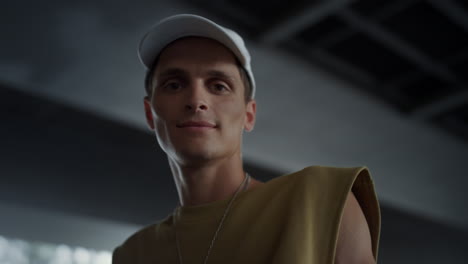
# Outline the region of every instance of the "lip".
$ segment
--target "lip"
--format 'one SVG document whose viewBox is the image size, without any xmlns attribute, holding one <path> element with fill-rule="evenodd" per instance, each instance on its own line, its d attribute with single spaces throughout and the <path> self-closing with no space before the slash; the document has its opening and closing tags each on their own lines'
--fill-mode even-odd
<svg viewBox="0 0 468 264">
<path fill-rule="evenodd" d="M 216 126 L 216 125 L 210 122 L 204 121 L 187 121 L 185 122 L 184 122 L 177 124 L 177 127 L 182 128 L 193 128 L 197 129 L 210 128 L 215 128 Z"/>
</svg>

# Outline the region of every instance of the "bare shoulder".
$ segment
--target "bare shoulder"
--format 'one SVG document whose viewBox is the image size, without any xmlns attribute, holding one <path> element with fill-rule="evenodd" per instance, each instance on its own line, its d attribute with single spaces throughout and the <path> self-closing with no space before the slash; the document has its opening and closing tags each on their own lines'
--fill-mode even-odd
<svg viewBox="0 0 468 264">
<path fill-rule="evenodd" d="M 345 204 L 338 236 L 335 258 L 335 263 L 338 264 L 344 263 L 351 264 L 356 263 L 365 264 L 376 263 L 372 252 L 372 246 L 371 237 L 368 224 L 359 203 L 353 193 L 349 191 Z"/>
</svg>

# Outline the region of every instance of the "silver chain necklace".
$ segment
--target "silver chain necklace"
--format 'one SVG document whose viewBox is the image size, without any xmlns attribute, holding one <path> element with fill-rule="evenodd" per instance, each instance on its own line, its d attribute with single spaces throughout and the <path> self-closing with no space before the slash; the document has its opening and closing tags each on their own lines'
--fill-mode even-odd
<svg viewBox="0 0 468 264">
<path fill-rule="evenodd" d="M 218 234 L 227 215 L 233 202 L 240 191 L 240 190 L 244 191 L 248 186 L 250 181 L 250 176 L 247 172 L 243 181 L 234 194 L 225 210 L 225 211 L 221 219 L 217 229 L 215 232 L 213 237 L 211 243 L 204 261 L 204 264 L 207 264 L 208 259 Z M 176 225 L 176 219 L 181 216 L 180 215 L 180 202 L 179 205 L 176 209 L 177 213 L 174 213 L 174 225 L 177 250 L 179 260 L 179 264 L 182 264 L 182 257 L 178 237 Z"/>
</svg>

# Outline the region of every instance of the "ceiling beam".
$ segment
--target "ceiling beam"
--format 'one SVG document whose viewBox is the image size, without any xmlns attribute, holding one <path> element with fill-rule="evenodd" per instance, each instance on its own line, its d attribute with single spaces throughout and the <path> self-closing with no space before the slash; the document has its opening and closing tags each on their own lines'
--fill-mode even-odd
<svg viewBox="0 0 468 264">
<path fill-rule="evenodd" d="M 442 0 L 444 1 L 436 0 L 428 0 L 429 3 L 435 8 L 450 18 L 453 23 L 457 24 L 463 28 L 467 33 L 468 31 L 468 12 L 464 11 L 465 9 L 459 5 L 459 4 L 452 0 Z"/>
<path fill-rule="evenodd" d="M 437 63 L 409 43 L 408 43 L 386 30 L 381 26 L 366 19 L 348 10 L 340 10 L 338 13 L 339 17 L 341 18 L 351 25 L 355 27 L 360 31 L 365 33 L 370 37 L 394 51 L 416 65 L 428 72 L 435 75 L 440 78 L 449 82 L 456 82 L 457 80 L 454 74 L 443 66 Z"/>
<path fill-rule="evenodd" d="M 442 124 L 450 130 L 451 130 L 455 133 L 463 137 L 468 138 L 468 124 L 462 120 L 459 119 L 453 116 L 448 116 L 450 117 L 447 117 L 442 120 Z"/>
<path fill-rule="evenodd" d="M 464 104 L 468 104 L 468 90 L 463 89 L 461 90 L 427 105 L 419 108 L 411 113 L 412 118 L 419 120 L 427 120 L 439 114 L 447 112 L 454 109 L 455 107 L 460 106 Z"/>
<path fill-rule="evenodd" d="M 313 4 L 301 9 L 301 11 L 293 15 L 288 16 L 288 18 L 280 22 L 268 29 L 264 35 L 260 37 L 261 41 L 268 44 L 275 44 L 289 38 L 298 32 L 317 23 L 326 17 L 349 4 L 352 0 L 332 0 L 327 1 L 321 1 L 321 4 Z"/>
<path fill-rule="evenodd" d="M 447 82 L 457 85 L 461 85 L 460 81 L 455 75 L 455 74 L 442 64 L 434 61 L 422 52 L 397 36 L 387 31 L 383 27 L 368 20 L 348 10 L 343 9 L 338 12 L 339 17 L 385 46 L 389 48 L 429 73 Z M 412 116 L 417 119 L 426 119 L 454 108 L 460 105 L 468 102 L 468 92 L 459 92 L 436 101 L 413 112 Z"/>
<path fill-rule="evenodd" d="M 397 13 L 411 5 L 420 0 L 407 0 L 405 1 L 398 1 L 385 3 L 381 10 L 377 11 L 376 13 L 371 15 L 370 19 L 373 21 L 380 21 Z M 342 41 L 356 33 L 358 31 L 352 27 L 345 27 L 347 28 L 342 28 L 330 34 L 325 36 L 322 38 L 315 41 L 315 45 L 324 47 L 326 46 L 330 46 Z"/>
<path fill-rule="evenodd" d="M 319 48 L 315 48 L 308 45 L 300 41 L 296 40 L 288 40 L 288 46 L 294 50 L 300 51 L 303 54 L 312 58 L 312 60 L 316 61 L 330 67 L 345 76 L 352 76 L 355 80 L 362 84 L 369 85 L 375 84 L 377 81 L 372 75 L 365 71 L 350 64 L 343 60 L 338 58 L 332 54 L 325 50 Z"/>
<path fill-rule="evenodd" d="M 244 24 L 250 27 L 258 27 L 261 23 L 260 19 L 250 14 L 243 9 L 237 6 L 232 4 L 231 1 L 221 0 L 216 1 L 211 1 L 207 2 L 203 1 L 200 1 L 200 4 L 206 8 L 212 10 L 222 10 L 224 14 L 228 14 L 234 17 L 240 21 Z M 217 14 L 221 20 L 222 14 Z"/>
</svg>

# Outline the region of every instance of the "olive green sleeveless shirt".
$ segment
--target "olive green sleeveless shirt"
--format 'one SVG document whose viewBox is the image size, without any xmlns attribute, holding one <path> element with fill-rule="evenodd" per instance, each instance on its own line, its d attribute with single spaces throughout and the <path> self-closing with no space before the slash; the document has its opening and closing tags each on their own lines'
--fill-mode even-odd
<svg viewBox="0 0 468 264">
<path fill-rule="evenodd" d="M 341 168 L 313 166 L 294 173 L 277 177 L 255 188 L 239 193 L 235 200 L 212 249 L 208 263 L 297 264 L 333 264 L 340 222 L 345 202 L 349 191 L 353 192 L 361 207 L 368 223 L 372 241 L 372 250 L 376 260 L 377 256 L 380 228 L 380 211 L 373 184 L 368 169 L 364 167 L 352 168 Z M 113 264 L 163 264 L 178 263 L 178 259 L 173 222 L 173 214 L 168 217 L 135 233 L 123 244 L 115 249 L 113 256 Z M 178 235 L 184 264 L 199 264 L 203 262 L 217 226 L 231 197 L 226 199 L 202 205 L 182 208 L 177 224 Z"/>
</svg>

